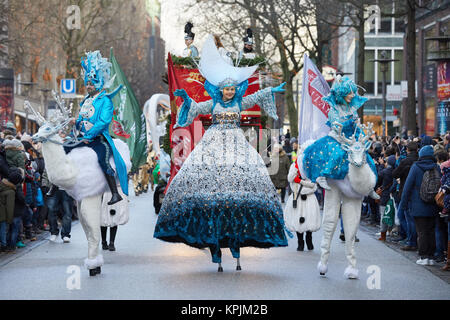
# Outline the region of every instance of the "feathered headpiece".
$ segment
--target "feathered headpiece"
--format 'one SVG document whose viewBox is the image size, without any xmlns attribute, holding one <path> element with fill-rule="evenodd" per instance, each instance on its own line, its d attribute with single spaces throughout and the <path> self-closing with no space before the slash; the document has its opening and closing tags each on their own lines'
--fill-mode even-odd
<svg viewBox="0 0 450 320">
<path fill-rule="evenodd" d="M 101 90 L 103 88 L 109 88 L 110 84 L 110 78 L 111 68 L 112 64 L 107 59 L 102 57 L 99 50 L 92 52 L 87 52 L 85 57 L 82 57 L 81 64 L 83 68 L 84 74 L 84 82 L 85 86 L 88 82 L 92 82 L 97 90 Z"/>
<path fill-rule="evenodd" d="M 348 104 L 345 100 L 346 96 L 353 92 L 355 96 L 351 101 L 349 105 L 358 108 L 362 106 L 369 98 L 362 97 L 357 94 L 357 90 L 358 88 L 354 81 L 347 77 L 342 77 L 341 75 L 337 75 L 335 80 L 333 84 L 330 92 L 328 96 L 321 99 L 328 103 L 332 107 L 337 105 Z"/>
<path fill-rule="evenodd" d="M 213 36 L 209 35 L 203 46 L 200 62 L 198 67 L 200 72 L 205 79 L 205 89 L 215 102 L 223 103 L 221 96 L 222 96 L 221 92 L 225 87 L 232 86 L 236 86 L 236 93 L 234 98 L 239 103 L 245 93 L 248 86 L 248 82 L 247 79 L 251 77 L 258 67 L 258 65 L 250 67 L 235 67 L 223 59 L 215 44 Z"/>
<path fill-rule="evenodd" d="M 193 40 L 195 38 L 195 34 L 193 33 L 192 33 L 191 29 L 193 28 L 193 24 L 191 22 L 187 22 L 185 26 L 185 31 L 184 29 L 185 35 L 185 40 Z"/>
<path fill-rule="evenodd" d="M 244 44 L 248 45 L 252 45 L 254 44 L 253 39 L 253 33 L 251 29 L 249 28 L 248 27 L 246 31 L 247 35 L 247 36 L 243 38 Z"/>
</svg>

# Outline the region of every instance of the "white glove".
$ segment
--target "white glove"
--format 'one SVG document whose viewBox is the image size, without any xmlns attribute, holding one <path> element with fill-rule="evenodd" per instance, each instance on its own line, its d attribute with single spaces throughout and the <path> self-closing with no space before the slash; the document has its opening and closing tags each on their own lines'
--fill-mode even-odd
<svg viewBox="0 0 450 320">
<path fill-rule="evenodd" d="M 302 179 L 300 183 L 305 187 L 313 189 L 316 184 L 310 181 L 304 180 Z"/>
</svg>

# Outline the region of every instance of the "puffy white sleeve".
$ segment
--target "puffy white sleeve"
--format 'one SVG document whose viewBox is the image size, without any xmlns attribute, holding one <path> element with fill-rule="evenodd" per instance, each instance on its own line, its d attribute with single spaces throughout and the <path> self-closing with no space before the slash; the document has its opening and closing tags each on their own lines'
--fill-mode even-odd
<svg viewBox="0 0 450 320">
<path fill-rule="evenodd" d="M 288 175 L 288 179 L 289 183 L 293 183 L 295 178 L 297 175 L 297 170 L 295 166 L 295 162 L 291 164 Z"/>
<path fill-rule="evenodd" d="M 179 110 L 177 117 L 177 122 L 174 128 L 183 127 L 190 125 L 197 116 L 203 114 L 203 115 L 210 114 L 211 112 L 213 101 L 211 100 L 206 101 L 198 103 L 190 98 L 184 101 L 183 104 Z"/>
<path fill-rule="evenodd" d="M 275 100 L 272 92 L 272 88 L 269 87 L 264 89 L 260 90 L 253 94 L 243 97 L 242 102 L 242 111 L 250 108 L 254 106 L 255 104 L 258 105 L 267 112 L 268 115 L 276 120 L 279 118 L 276 113 L 276 109 Z"/>
</svg>

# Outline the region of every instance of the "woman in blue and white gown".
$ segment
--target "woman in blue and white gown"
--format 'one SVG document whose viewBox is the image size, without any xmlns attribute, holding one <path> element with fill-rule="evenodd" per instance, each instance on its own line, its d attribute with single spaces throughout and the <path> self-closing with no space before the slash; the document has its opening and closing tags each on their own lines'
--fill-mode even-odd
<svg viewBox="0 0 450 320">
<path fill-rule="evenodd" d="M 212 114 L 213 124 L 206 132 L 200 142 L 190 154 L 177 174 L 168 189 L 161 208 L 153 237 L 170 242 L 181 242 L 193 247 L 210 249 L 213 263 L 218 263 L 221 272 L 221 248 L 229 248 L 234 258 L 240 258 L 240 248 L 249 246 L 263 248 L 287 246 L 282 207 L 265 165 L 260 155 L 247 141 L 240 127 L 240 118 L 241 112 L 257 104 L 273 118 L 277 118 L 273 96 L 273 92 L 282 92 L 282 85 L 276 88 L 267 88 L 243 98 L 248 85 L 248 79 L 256 68 L 236 68 L 231 66 L 225 67 L 221 78 L 217 73 L 217 64 L 224 62 L 217 55 L 214 71 L 210 70 L 204 60 L 218 52 L 207 43 L 203 49 L 199 70 L 206 79 L 205 88 L 213 99 L 205 102 L 197 103 L 190 98 L 184 90 L 176 90 L 175 95 L 183 97 L 184 102 L 179 112 L 176 127 L 186 127 L 200 114 Z M 232 99 L 226 100 L 223 91 L 236 91 Z M 246 75 L 240 70 L 229 69 L 246 69 Z"/>
</svg>

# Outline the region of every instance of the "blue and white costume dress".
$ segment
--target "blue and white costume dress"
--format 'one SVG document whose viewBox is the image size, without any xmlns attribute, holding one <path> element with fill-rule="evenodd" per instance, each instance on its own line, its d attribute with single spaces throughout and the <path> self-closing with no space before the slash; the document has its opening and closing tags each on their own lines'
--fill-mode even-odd
<svg viewBox="0 0 450 320">
<path fill-rule="evenodd" d="M 361 134 L 365 134 L 356 125 L 358 118 L 357 110 L 368 100 L 366 98 L 356 95 L 349 104 L 342 100 L 339 105 L 333 91 L 330 95 L 322 99 L 329 104 L 331 108 L 328 114 L 328 120 L 327 124 L 331 129 L 330 133 L 326 136 L 319 139 L 305 149 L 303 160 L 303 169 L 307 177 L 314 182 L 320 177 L 340 180 L 345 178 L 348 173 L 349 169 L 348 153 L 343 149 L 339 141 L 338 128 L 334 123 L 338 123 L 342 125 L 342 133 L 349 139 L 354 133 L 356 138 Z M 366 151 L 367 162 L 377 177 L 377 172 L 374 161 Z"/>
<path fill-rule="evenodd" d="M 213 99 L 205 102 L 197 103 L 186 95 L 179 113 L 176 127 L 188 126 L 199 114 L 212 114 L 213 124 L 206 132 L 200 142 L 190 154 L 168 188 L 155 228 L 154 237 L 169 242 L 181 242 L 196 248 L 210 248 L 213 262 L 221 263 L 221 248 L 229 247 L 234 258 L 240 258 L 239 248 L 248 246 L 264 248 L 287 246 L 282 208 L 274 186 L 271 181 L 266 167 L 260 155 L 247 141 L 240 127 L 240 118 L 241 112 L 257 104 L 273 118 L 277 118 L 273 95 L 270 87 L 243 98 L 248 85 L 246 80 L 238 86 L 234 100 L 223 103 L 219 89 L 206 81 L 205 88 Z"/>
</svg>

